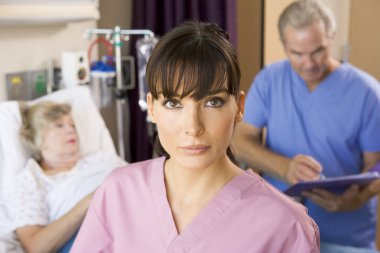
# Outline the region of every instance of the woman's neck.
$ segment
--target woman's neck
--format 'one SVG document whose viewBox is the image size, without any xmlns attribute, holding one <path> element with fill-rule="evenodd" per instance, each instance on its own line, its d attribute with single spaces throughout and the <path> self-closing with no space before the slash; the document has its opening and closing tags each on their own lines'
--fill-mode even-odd
<svg viewBox="0 0 380 253">
<path fill-rule="evenodd" d="M 76 164 L 79 159 L 79 154 L 75 154 L 75 155 L 63 157 L 64 158 L 52 158 L 54 157 L 43 158 L 41 162 L 40 161 L 40 165 L 45 174 L 50 175 L 54 175 L 58 173 L 68 171 L 72 169 Z"/>
<path fill-rule="evenodd" d="M 177 167 L 175 163 L 169 160 L 165 164 L 165 182 L 169 198 L 171 196 L 175 199 L 180 199 L 190 203 L 194 203 L 207 201 L 216 195 L 217 192 L 234 177 L 241 173 L 240 169 L 235 166 L 227 157 L 211 167 L 203 169 L 202 170 L 196 169 L 192 170 L 192 169 Z"/>
<path fill-rule="evenodd" d="M 182 189 L 185 193 L 198 192 L 196 191 L 204 192 L 214 187 L 220 188 L 228 182 L 236 174 L 235 165 L 226 157 L 215 164 L 208 168 L 184 168 L 174 161 L 170 159 L 165 162 L 165 178 L 166 184 L 175 188 L 177 193 L 181 192 Z"/>
<path fill-rule="evenodd" d="M 180 233 L 206 206 L 218 193 L 223 187 L 226 184 L 236 176 L 240 174 L 241 170 L 236 166 L 227 158 L 225 158 L 217 164 L 211 167 L 200 170 L 198 169 L 182 168 L 169 159 L 165 164 L 165 183 L 167 192 L 167 196 L 177 230 Z"/>
</svg>

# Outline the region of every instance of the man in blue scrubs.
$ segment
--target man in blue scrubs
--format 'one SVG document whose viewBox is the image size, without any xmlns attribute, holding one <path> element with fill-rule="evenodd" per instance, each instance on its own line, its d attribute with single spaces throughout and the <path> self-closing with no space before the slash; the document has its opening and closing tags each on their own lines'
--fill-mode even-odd
<svg viewBox="0 0 380 253">
<path fill-rule="evenodd" d="M 251 167 L 259 170 L 268 181 L 281 190 L 300 181 L 309 181 L 319 179 L 321 174 L 327 177 L 332 177 L 363 173 L 380 161 L 380 84 L 375 78 L 346 62 L 341 62 L 331 56 L 331 48 L 335 33 L 335 20 L 330 10 L 315 0 L 299 0 L 289 5 L 282 13 L 278 25 L 280 36 L 288 59 L 266 66 L 255 79 L 248 93 L 245 109 L 244 122 L 238 124 L 233 143 L 237 156 Z M 318 189 L 303 194 L 310 215 L 319 226 L 321 235 L 321 252 L 375 252 L 376 218 L 377 200 L 374 196 L 380 192 L 380 179 L 363 188 L 353 185 L 341 194 Z M 261 145 L 261 134 L 266 127 L 266 146 Z"/>
</svg>

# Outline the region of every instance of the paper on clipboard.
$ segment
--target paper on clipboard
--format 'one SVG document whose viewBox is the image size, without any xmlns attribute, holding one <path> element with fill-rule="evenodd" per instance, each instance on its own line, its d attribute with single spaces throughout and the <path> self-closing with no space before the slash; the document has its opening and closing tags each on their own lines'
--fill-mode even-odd
<svg viewBox="0 0 380 253">
<path fill-rule="evenodd" d="M 310 190 L 316 188 L 320 188 L 335 192 L 343 192 L 348 187 L 353 184 L 363 185 L 367 184 L 376 179 L 380 179 L 380 174 L 377 170 L 370 171 L 365 173 L 345 176 L 340 177 L 336 177 L 319 180 L 305 182 L 301 182 L 294 185 L 285 190 L 284 193 L 290 196 L 297 196 L 302 194 L 300 192 Z"/>
</svg>

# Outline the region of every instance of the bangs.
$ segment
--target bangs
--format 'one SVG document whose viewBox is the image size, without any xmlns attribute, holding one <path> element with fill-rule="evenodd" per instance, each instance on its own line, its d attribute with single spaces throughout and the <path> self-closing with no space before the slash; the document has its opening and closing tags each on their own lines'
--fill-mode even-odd
<svg viewBox="0 0 380 253">
<path fill-rule="evenodd" d="M 222 51 L 220 46 L 214 41 L 205 38 L 201 36 L 196 36 L 196 38 L 182 38 L 163 48 L 150 61 L 150 71 L 147 77 L 150 91 L 156 100 L 161 93 L 165 98 L 170 98 L 178 96 L 182 98 L 189 96 L 194 99 L 199 100 L 209 95 L 222 89 L 226 90 L 231 95 L 236 95 L 238 91 L 238 85 L 240 81 L 240 72 L 238 67 L 236 58 L 232 59 L 229 52 Z"/>
<path fill-rule="evenodd" d="M 59 119 L 63 116 L 70 114 L 71 110 L 71 106 L 67 104 L 51 104 L 50 107 L 46 108 L 46 110 L 41 113 L 43 113 L 43 117 L 48 121 L 53 122 Z"/>
<path fill-rule="evenodd" d="M 193 21 L 187 21 L 182 24 L 174 28 L 160 39 L 154 48 L 147 63 L 145 76 L 149 91 L 154 99 L 158 100 L 161 95 L 166 99 L 190 97 L 195 100 L 200 100 L 221 91 L 226 92 L 230 95 L 237 97 L 240 90 L 240 71 L 235 50 L 228 39 L 229 35 L 216 24 Z M 161 144 L 158 133 L 156 140 L 155 149 L 157 155 L 163 155 L 167 158 L 171 157 Z M 229 146 L 226 152 L 231 161 L 236 162 Z"/>
</svg>

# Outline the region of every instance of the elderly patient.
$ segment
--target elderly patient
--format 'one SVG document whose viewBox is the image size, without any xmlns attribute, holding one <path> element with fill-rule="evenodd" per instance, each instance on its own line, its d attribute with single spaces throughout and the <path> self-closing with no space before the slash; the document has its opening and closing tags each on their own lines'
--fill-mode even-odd
<svg viewBox="0 0 380 253">
<path fill-rule="evenodd" d="M 32 154 L 33 158 L 29 159 L 25 168 L 16 177 L 9 199 L 9 210 L 12 216 L 14 230 L 22 246 L 26 252 L 55 252 L 59 250 L 64 253 L 68 249 L 64 247 L 71 237 L 74 237 L 82 222 L 89 205 L 93 192 L 107 174 L 114 168 L 125 164 L 124 161 L 111 152 L 101 151 L 89 154 L 80 154 L 79 140 L 73 119 L 70 113 L 71 107 L 67 104 L 60 104 L 49 102 L 41 102 L 30 107 L 20 103 L 20 109 L 22 117 L 22 124 L 20 135 L 23 141 Z"/>
</svg>

